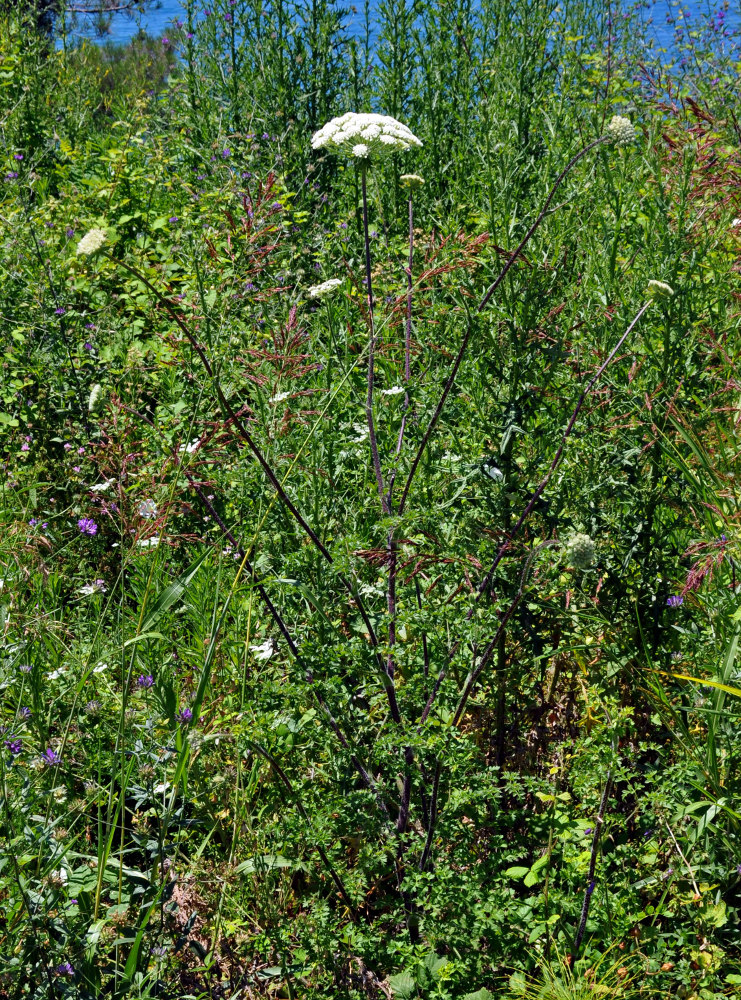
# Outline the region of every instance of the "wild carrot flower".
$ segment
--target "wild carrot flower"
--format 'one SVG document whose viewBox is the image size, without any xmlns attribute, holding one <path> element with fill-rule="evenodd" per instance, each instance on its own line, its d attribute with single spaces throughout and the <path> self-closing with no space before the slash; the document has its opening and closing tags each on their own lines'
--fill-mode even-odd
<svg viewBox="0 0 741 1000">
<path fill-rule="evenodd" d="M 412 173 L 401 175 L 400 179 L 401 183 L 413 189 L 421 187 L 425 183 L 424 178 L 417 174 Z"/>
<path fill-rule="evenodd" d="M 594 562 L 596 549 L 595 544 L 589 535 L 582 533 L 575 533 L 567 542 L 565 548 L 568 561 L 571 566 L 577 569 L 588 569 Z"/>
<path fill-rule="evenodd" d="M 381 389 L 381 395 L 392 396 L 400 394 L 405 391 L 404 387 L 400 386 L 393 386 L 386 389 Z"/>
<path fill-rule="evenodd" d="M 312 139 L 312 149 L 324 149 L 364 158 L 371 156 L 384 156 L 396 151 L 405 151 L 413 147 L 421 147 L 422 143 L 406 125 L 389 116 L 351 112 L 344 115 L 334 118 L 315 133 Z"/>
<path fill-rule="evenodd" d="M 636 131 L 632 123 L 628 118 L 620 116 L 613 116 L 606 130 L 606 134 L 610 143 L 616 146 L 624 146 L 635 140 L 636 136 Z"/>
<path fill-rule="evenodd" d="M 310 299 L 319 299 L 331 294 L 343 284 L 342 279 L 336 278 L 331 278 L 324 282 L 309 288 L 307 294 Z"/>
<path fill-rule="evenodd" d="M 648 283 L 646 294 L 651 298 L 656 299 L 671 298 L 674 294 L 674 290 L 667 283 L 657 280 L 650 279 Z"/>
<path fill-rule="evenodd" d="M 81 239 L 78 243 L 76 251 L 77 255 L 91 255 L 101 248 L 107 240 L 107 236 L 105 231 L 99 228 L 92 228 Z"/>
</svg>

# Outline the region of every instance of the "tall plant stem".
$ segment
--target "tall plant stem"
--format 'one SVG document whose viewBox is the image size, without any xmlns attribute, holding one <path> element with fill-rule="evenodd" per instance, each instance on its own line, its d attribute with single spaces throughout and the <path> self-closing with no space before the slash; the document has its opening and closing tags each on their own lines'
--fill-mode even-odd
<svg viewBox="0 0 741 1000">
<path fill-rule="evenodd" d="M 482 297 L 476 309 L 476 314 L 481 313 L 545 217 L 556 192 L 567 175 L 580 160 L 595 147 L 607 140 L 603 135 L 589 144 L 573 157 L 558 176 L 551 189 L 538 216 L 515 250 L 510 256 L 501 271 Z M 456 377 L 467 348 L 472 331 L 472 321 L 469 316 L 467 328 L 437 406 L 424 434 L 407 477 L 399 507 L 399 514 L 403 513 L 414 476 L 429 439 L 436 426 Z"/>
<path fill-rule="evenodd" d="M 384 514 L 389 514 L 390 510 L 384 487 L 373 414 L 373 403 L 374 373 L 376 338 L 374 320 L 374 300 L 372 286 L 371 259 L 368 220 L 367 185 L 367 165 L 364 160 L 361 167 L 361 181 L 367 293 L 370 337 L 369 348 L 367 382 L 366 412 L 372 461 L 382 508 Z"/>
<path fill-rule="evenodd" d="M 408 206 L 409 232 L 409 255 L 407 271 L 407 291 L 405 337 L 404 376 L 406 382 L 410 382 L 411 374 L 410 359 L 411 349 L 412 311 L 413 281 L 413 259 L 414 239 L 413 216 L 413 192 L 410 184 Z"/>
<path fill-rule="evenodd" d="M 592 839 L 586 889 L 577 932 L 574 944 L 573 960 L 577 959 L 585 931 L 591 899 L 595 886 L 595 875 L 596 861 L 600 843 L 606 807 L 612 783 L 612 774 L 608 773 L 601 799 Z"/>
</svg>

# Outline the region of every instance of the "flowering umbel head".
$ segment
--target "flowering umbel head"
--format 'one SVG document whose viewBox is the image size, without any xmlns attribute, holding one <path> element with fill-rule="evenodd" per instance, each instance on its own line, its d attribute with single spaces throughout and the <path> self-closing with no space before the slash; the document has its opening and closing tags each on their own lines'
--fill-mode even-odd
<svg viewBox="0 0 741 1000">
<path fill-rule="evenodd" d="M 315 286 L 310 287 L 307 292 L 308 298 L 313 299 L 320 299 L 331 294 L 339 288 L 342 284 L 342 279 L 336 278 L 332 278 Z"/>
<path fill-rule="evenodd" d="M 632 123 L 628 118 L 616 115 L 612 117 L 610 122 L 606 129 L 605 134 L 611 144 L 617 146 L 624 146 L 634 141 L 637 133 Z"/>
<path fill-rule="evenodd" d="M 424 185 L 425 182 L 423 177 L 417 174 L 410 173 L 401 175 L 400 179 L 401 183 L 411 189 L 416 189 Z"/>
<path fill-rule="evenodd" d="M 566 555 L 569 565 L 576 569 L 587 569 L 592 566 L 595 560 L 596 551 L 596 547 L 594 542 L 590 536 L 584 533 L 575 533 L 567 542 L 565 547 Z"/>
<path fill-rule="evenodd" d="M 77 255 L 91 255 L 101 248 L 107 240 L 107 236 L 105 231 L 99 228 L 92 228 L 79 240 L 76 250 Z"/>
<path fill-rule="evenodd" d="M 413 147 L 421 147 L 422 143 L 407 126 L 392 117 L 377 114 L 349 112 L 344 115 L 334 118 L 312 136 L 312 149 L 325 149 L 362 159 L 385 156 L 396 151 L 406 151 Z"/>
<path fill-rule="evenodd" d="M 674 291 L 670 285 L 661 281 L 651 279 L 648 283 L 646 293 L 649 298 L 656 299 L 665 299 L 670 298 L 674 295 Z"/>
</svg>

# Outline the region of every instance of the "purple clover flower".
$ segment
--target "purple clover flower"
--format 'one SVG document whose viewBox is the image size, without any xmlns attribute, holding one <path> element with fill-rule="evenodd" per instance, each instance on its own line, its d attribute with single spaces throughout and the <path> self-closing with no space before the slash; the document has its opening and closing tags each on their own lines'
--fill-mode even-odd
<svg viewBox="0 0 741 1000">
<path fill-rule="evenodd" d="M 83 346 L 86 351 L 90 352 L 94 350 L 92 343 L 88 342 L 86 342 Z"/>
<path fill-rule="evenodd" d="M 93 537 L 97 534 L 98 528 L 97 524 L 90 518 L 82 518 L 78 520 L 77 524 L 81 534 Z"/>
</svg>

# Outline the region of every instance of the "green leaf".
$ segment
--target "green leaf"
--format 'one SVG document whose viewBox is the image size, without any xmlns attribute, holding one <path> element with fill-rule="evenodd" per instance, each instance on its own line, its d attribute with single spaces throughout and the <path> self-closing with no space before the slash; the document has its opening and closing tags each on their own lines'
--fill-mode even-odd
<svg viewBox="0 0 741 1000">
<path fill-rule="evenodd" d="M 159 618 L 163 614 L 177 601 L 182 597 L 203 562 L 209 553 L 208 548 L 190 565 L 183 575 L 164 589 L 157 598 L 151 610 L 141 626 L 141 633 L 147 633 Z"/>
<path fill-rule="evenodd" d="M 504 874 L 510 878 L 522 878 L 528 874 L 530 870 L 529 868 L 520 866 L 514 866 L 507 869 Z"/>
<path fill-rule="evenodd" d="M 417 993 L 416 983 L 413 977 L 407 972 L 403 972 L 389 978 L 389 984 L 394 996 L 400 997 L 403 1000 L 411 1000 Z"/>
<path fill-rule="evenodd" d="M 486 988 L 484 987 L 475 992 L 467 994 L 461 1000 L 494 1000 L 494 995 Z"/>
<path fill-rule="evenodd" d="M 265 855 L 265 856 L 246 859 L 235 868 L 235 873 L 253 874 L 271 870 L 291 868 L 295 863 L 279 855 Z"/>
</svg>

